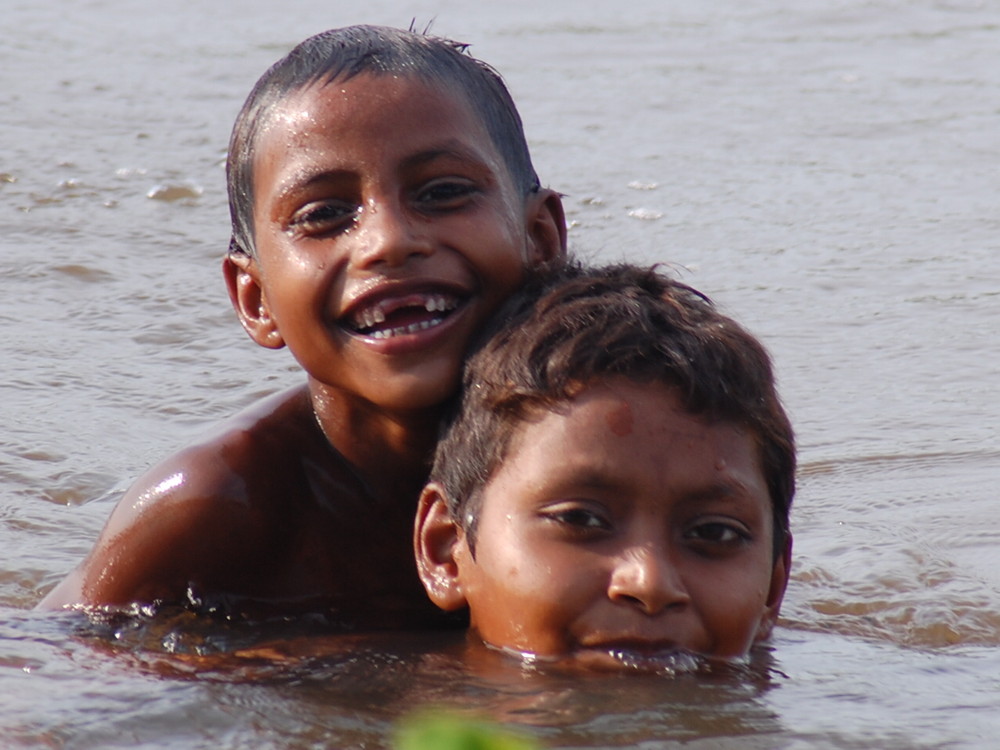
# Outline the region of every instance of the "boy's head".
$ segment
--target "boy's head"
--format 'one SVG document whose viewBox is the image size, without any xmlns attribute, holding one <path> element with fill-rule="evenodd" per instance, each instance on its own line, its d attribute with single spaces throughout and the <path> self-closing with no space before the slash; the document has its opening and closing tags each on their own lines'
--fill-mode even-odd
<svg viewBox="0 0 1000 750">
<path fill-rule="evenodd" d="M 518 111 L 500 75 L 490 66 L 466 53 L 467 45 L 430 35 L 386 27 L 360 25 L 329 30 L 306 39 L 270 68 L 256 83 L 237 117 L 231 137 L 227 167 L 227 179 L 233 235 L 230 250 L 256 256 L 254 229 L 254 172 L 257 138 L 268 127 L 280 104 L 292 94 L 314 84 L 332 84 L 349 80 L 366 73 L 378 76 L 410 77 L 461 94 L 476 112 L 505 163 L 515 186 L 526 195 L 541 187 L 530 157 Z"/>
<path fill-rule="evenodd" d="M 488 644 L 546 656 L 637 664 L 680 651 L 738 658 L 772 629 L 787 580 L 790 549 L 788 514 L 794 490 L 795 455 L 792 429 L 776 393 L 770 358 L 757 340 L 695 291 L 652 270 L 626 266 L 589 269 L 571 265 L 543 276 L 510 301 L 467 364 L 462 401 L 439 444 L 430 483 L 420 501 L 415 542 L 421 576 L 434 601 L 446 608 L 470 607 L 472 624 Z"/>
<path fill-rule="evenodd" d="M 454 394 L 469 340 L 500 303 L 522 284 L 526 269 L 561 256 L 565 250 L 565 223 L 559 195 L 538 185 L 516 111 L 498 74 L 462 51 L 461 45 L 409 32 L 373 27 L 354 27 L 326 32 L 303 42 L 262 76 L 239 116 L 232 137 L 228 171 L 234 240 L 223 267 L 230 296 L 245 329 L 257 343 L 273 349 L 286 345 L 312 379 L 314 396 L 331 405 L 363 405 L 419 418 Z"/>
</svg>

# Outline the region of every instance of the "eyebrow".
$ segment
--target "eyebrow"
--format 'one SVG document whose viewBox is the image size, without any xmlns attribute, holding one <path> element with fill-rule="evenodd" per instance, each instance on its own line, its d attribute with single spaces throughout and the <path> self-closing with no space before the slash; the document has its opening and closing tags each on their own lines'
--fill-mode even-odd
<svg viewBox="0 0 1000 750">
<path fill-rule="evenodd" d="M 700 503 L 717 502 L 725 502 L 740 507 L 757 504 L 754 494 L 748 486 L 741 482 L 735 481 L 731 482 L 720 481 L 682 493 L 678 498 L 678 505 L 695 505 Z M 764 497 L 769 508 L 771 502 L 769 494 Z"/>
<path fill-rule="evenodd" d="M 549 481 L 545 483 L 546 492 L 569 496 L 577 494 L 591 492 L 618 497 L 625 497 L 630 495 L 633 490 L 627 476 L 614 476 L 591 468 L 587 466 L 579 470 L 573 469 L 567 472 L 552 473 Z"/>
<path fill-rule="evenodd" d="M 550 486 L 555 492 L 568 491 L 590 490 L 619 495 L 630 492 L 632 487 L 627 476 L 617 476 L 585 466 L 579 469 L 571 469 L 568 473 L 552 475 L 553 481 Z M 676 501 L 678 505 L 694 505 L 701 503 L 722 501 L 740 505 L 754 502 L 754 497 L 750 487 L 739 481 L 717 481 L 709 484 L 681 489 Z M 770 504 L 770 495 L 766 499 Z"/>
<path fill-rule="evenodd" d="M 451 142 L 447 144 L 425 150 L 404 158 L 399 166 L 402 171 L 418 168 L 440 159 L 453 159 L 493 172 L 492 167 L 479 153 L 457 142 Z M 301 167 L 284 176 L 281 182 L 281 188 L 276 194 L 277 199 L 281 199 L 300 190 L 305 190 L 313 186 L 335 179 L 350 177 L 355 173 L 349 169 L 315 169 L 308 167 Z"/>
<path fill-rule="evenodd" d="M 341 179 L 350 177 L 351 173 L 347 170 L 335 169 L 322 169 L 300 168 L 284 176 L 280 184 L 280 188 L 275 194 L 276 198 L 282 199 L 298 191 L 306 190 L 313 186 L 327 182 L 333 179 Z"/>
<path fill-rule="evenodd" d="M 404 159 L 401 165 L 405 168 L 419 167 L 442 158 L 462 161 L 484 166 L 489 166 L 488 161 L 483 158 L 478 151 L 469 148 L 456 140 L 443 145 L 425 150 Z"/>
</svg>

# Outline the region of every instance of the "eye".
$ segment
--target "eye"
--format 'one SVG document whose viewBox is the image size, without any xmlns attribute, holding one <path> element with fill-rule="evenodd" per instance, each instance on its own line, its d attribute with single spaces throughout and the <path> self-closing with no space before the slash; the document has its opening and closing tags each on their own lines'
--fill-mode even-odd
<svg viewBox="0 0 1000 750">
<path fill-rule="evenodd" d="M 541 513 L 542 517 L 556 524 L 565 531 L 576 534 L 589 534 L 610 531 L 612 527 L 611 521 L 602 510 L 574 503 L 565 503 L 547 508 Z"/>
<path fill-rule="evenodd" d="M 415 199 L 423 210 L 438 211 L 445 211 L 458 209 L 464 207 L 479 190 L 476 184 L 467 180 L 455 178 L 448 178 L 433 181 L 423 186 L 417 193 Z"/>
<path fill-rule="evenodd" d="M 289 224 L 290 228 L 301 233 L 311 235 L 318 235 L 346 229 L 355 219 L 357 212 L 356 207 L 343 201 L 311 202 L 294 213 Z"/>
<path fill-rule="evenodd" d="M 696 524 L 685 533 L 685 537 L 693 541 L 714 547 L 721 547 L 730 548 L 740 546 L 751 541 L 752 537 L 741 523 L 725 521 L 709 521 Z"/>
</svg>

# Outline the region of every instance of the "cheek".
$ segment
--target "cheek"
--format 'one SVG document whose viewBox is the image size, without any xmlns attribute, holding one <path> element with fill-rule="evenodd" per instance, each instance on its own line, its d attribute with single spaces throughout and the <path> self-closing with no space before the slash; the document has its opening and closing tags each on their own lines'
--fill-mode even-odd
<svg viewBox="0 0 1000 750">
<path fill-rule="evenodd" d="M 529 239 L 525 227 L 513 217 L 519 217 L 521 213 L 519 209 L 508 209 L 504 215 L 496 215 L 484 221 L 482 216 L 468 218 L 461 230 L 467 241 L 472 243 L 469 247 L 480 248 L 479 252 L 484 253 L 489 261 L 502 269 L 506 276 L 515 270 L 519 271 L 525 267 L 530 256 Z"/>
<path fill-rule="evenodd" d="M 492 550 L 477 551 L 479 574 L 468 579 L 467 597 L 472 611 L 472 624 L 486 641 L 495 645 L 545 653 L 560 650 L 564 631 L 584 598 L 579 590 L 580 570 L 535 547 L 531 550 L 520 549 L 515 545 L 503 545 L 501 554 L 491 554 Z M 499 551 L 501 544 L 491 545 Z"/>
<path fill-rule="evenodd" d="M 708 628 L 714 637 L 716 656 L 737 657 L 745 655 L 753 643 L 766 608 L 769 581 L 756 576 L 749 580 L 739 575 L 736 580 L 728 580 L 716 586 L 706 586 L 702 593 L 703 601 L 708 605 L 702 609 Z"/>
</svg>

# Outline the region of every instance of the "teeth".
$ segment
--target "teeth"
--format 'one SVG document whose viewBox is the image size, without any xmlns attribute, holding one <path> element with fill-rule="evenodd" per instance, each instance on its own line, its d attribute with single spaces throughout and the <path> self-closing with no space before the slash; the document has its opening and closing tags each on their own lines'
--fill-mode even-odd
<svg viewBox="0 0 1000 750">
<path fill-rule="evenodd" d="M 394 328 L 376 331 L 372 330 L 386 321 L 386 315 L 382 305 L 379 304 L 356 313 L 353 320 L 353 326 L 360 331 L 368 331 L 373 338 L 383 339 L 427 329 L 442 323 L 443 317 L 436 316 L 430 320 Z M 435 294 L 424 298 L 423 306 L 426 311 L 432 313 L 440 313 L 449 312 L 458 307 L 458 300 L 450 295 Z"/>
<path fill-rule="evenodd" d="M 427 312 L 443 312 L 454 307 L 454 300 L 448 299 L 441 295 L 436 295 L 427 299 L 424 306 Z"/>
<path fill-rule="evenodd" d="M 354 319 L 354 326 L 359 329 L 364 328 L 371 328 L 378 324 L 385 322 L 386 317 L 384 312 L 380 306 L 366 309 L 358 313 Z"/>
<path fill-rule="evenodd" d="M 441 295 L 437 295 L 426 300 L 425 309 L 429 312 L 443 312 L 452 309 L 456 306 L 455 299 L 447 298 Z"/>
<path fill-rule="evenodd" d="M 378 339 L 388 339 L 400 335 L 412 334 L 422 330 L 426 330 L 443 322 L 443 318 L 437 317 L 430 320 L 414 323 L 407 326 L 402 326 L 389 329 L 374 331 L 370 334 L 371 338 Z"/>
</svg>

